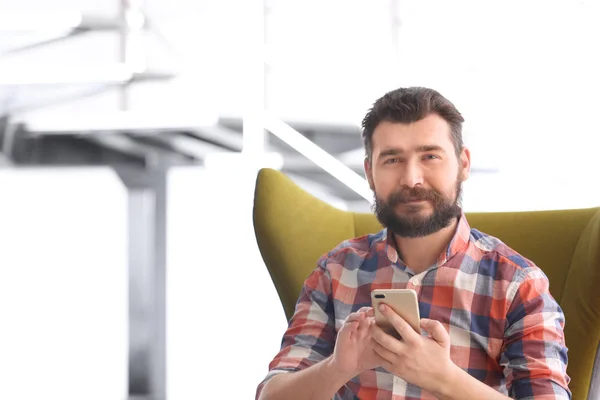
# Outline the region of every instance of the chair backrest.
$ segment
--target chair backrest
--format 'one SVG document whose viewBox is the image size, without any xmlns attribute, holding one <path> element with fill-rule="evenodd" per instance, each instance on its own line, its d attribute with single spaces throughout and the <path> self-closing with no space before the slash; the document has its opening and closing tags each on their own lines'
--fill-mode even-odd
<svg viewBox="0 0 600 400">
<path fill-rule="evenodd" d="M 588 394 L 600 396 L 600 379 L 591 386 L 593 369 L 599 374 L 600 365 L 594 368 L 594 362 L 600 363 L 600 277 L 600 208 L 592 209 L 525 212 L 482 213 L 467 213 L 467 219 L 472 227 L 499 238 L 543 269 L 550 282 L 550 291 L 563 309 L 566 319 L 565 333 L 569 354 L 568 372 L 572 380 L 570 386 L 574 399 L 588 399 Z M 255 233 L 261 253 L 278 293 L 288 319 L 293 315 L 295 305 L 304 281 L 316 265 L 317 259 L 344 240 L 381 230 L 381 226 L 373 214 L 347 212 L 334 208 L 303 190 L 281 172 L 262 168 L 257 179 L 253 213 Z"/>
</svg>

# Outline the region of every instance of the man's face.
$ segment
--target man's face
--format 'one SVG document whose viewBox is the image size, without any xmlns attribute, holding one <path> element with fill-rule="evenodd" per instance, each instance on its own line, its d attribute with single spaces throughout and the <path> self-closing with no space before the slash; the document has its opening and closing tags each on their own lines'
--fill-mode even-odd
<svg viewBox="0 0 600 400">
<path fill-rule="evenodd" d="M 372 139 L 372 152 L 371 163 L 365 160 L 365 170 L 375 198 L 375 212 L 380 222 L 394 233 L 402 237 L 420 237 L 430 235 L 449 225 L 462 212 L 459 206 L 462 183 L 468 177 L 470 166 L 470 155 L 468 150 L 464 148 L 458 160 L 450 137 L 451 128 L 445 120 L 436 114 L 432 114 L 422 120 L 409 124 L 382 122 L 376 127 Z"/>
</svg>

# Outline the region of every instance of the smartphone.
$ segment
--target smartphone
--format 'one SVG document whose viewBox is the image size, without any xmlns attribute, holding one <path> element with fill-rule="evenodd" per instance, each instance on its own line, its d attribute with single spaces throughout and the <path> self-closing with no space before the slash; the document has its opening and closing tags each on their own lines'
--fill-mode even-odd
<svg viewBox="0 0 600 400">
<path fill-rule="evenodd" d="M 374 310 L 375 322 L 382 330 L 398 339 L 402 339 L 399 334 L 386 317 L 382 315 L 378 308 L 379 304 L 383 303 L 389 306 L 399 315 L 419 334 L 421 334 L 420 323 L 420 318 L 417 295 L 415 291 L 411 289 L 376 289 L 371 292 L 372 306 Z"/>
</svg>

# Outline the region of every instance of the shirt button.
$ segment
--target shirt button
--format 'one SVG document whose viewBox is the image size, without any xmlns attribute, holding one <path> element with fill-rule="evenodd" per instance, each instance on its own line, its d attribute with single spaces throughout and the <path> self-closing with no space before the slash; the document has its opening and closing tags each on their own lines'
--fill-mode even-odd
<svg viewBox="0 0 600 400">
<path fill-rule="evenodd" d="M 414 285 L 417 286 L 421 283 L 419 278 L 413 278 L 409 281 Z"/>
</svg>

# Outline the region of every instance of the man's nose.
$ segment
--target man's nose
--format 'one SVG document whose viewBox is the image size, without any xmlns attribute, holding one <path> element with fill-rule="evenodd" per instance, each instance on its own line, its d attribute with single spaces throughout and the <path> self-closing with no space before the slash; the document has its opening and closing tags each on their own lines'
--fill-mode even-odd
<svg viewBox="0 0 600 400">
<path fill-rule="evenodd" d="M 423 173 L 421 167 L 414 162 L 406 162 L 405 167 L 402 172 L 401 180 L 401 184 L 410 188 L 423 184 Z"/>
</svg>

